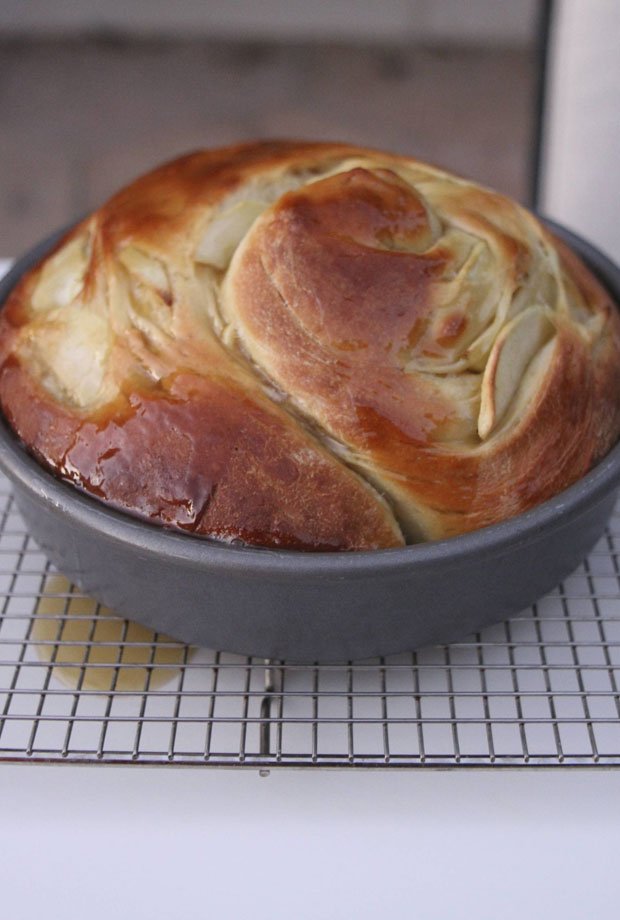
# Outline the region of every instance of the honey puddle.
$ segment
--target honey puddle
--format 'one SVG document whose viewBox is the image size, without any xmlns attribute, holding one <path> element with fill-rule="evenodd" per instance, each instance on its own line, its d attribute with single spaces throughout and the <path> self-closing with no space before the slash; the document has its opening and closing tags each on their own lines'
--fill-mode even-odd
<svg viewBox="0 0 620 920">
<path fill-rule="evenodd" d="M 64 576 L 54 575 L 47 578 L 36 609 L 31 636 L 33 640 L 51 643 L 36 646 L 39 657 L 46 662 L 54 661 L 53 676 L 71 688 L 106 690 L 145 690 L 157 688 L 179 674 L 191 651 L 177 641 L 131 621 L 123 620 L 106 607 L 101 606 L 92 598 L 79 594 L 63 597 L 49 595 L 70 594 L 73 586 Z"/>
</svg>

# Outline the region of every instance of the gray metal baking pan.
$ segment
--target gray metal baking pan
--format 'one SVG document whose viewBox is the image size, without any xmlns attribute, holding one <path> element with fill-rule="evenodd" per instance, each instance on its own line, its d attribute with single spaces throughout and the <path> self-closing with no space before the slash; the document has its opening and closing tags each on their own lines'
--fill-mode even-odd
<svg viewBox="0 0 620 920">
<path fill-rule="evenodd" d="M 518 613 L 556 585 L 576 567 L 600 537 L 613 510 L 620 481 L 620 444 L 615 447 L 587 476 L 555 498 L 516 518 L 460 537 L 390 550 L 340 554 L 306 553 L 231 546 L 161 528 L 112 510 L 48 473 L 27 452 L 2 420 L 0 426 L 0 465 L 14 485 L 15 499 L 31 534 L 55 566 L 83 590 L 118 613 L 190 644 L 275 659 L 328 662 L 381 656 L 434 643 L 447 643 Z M 620 271 L 595 248 L 553 223 L 550 227 L 576 250 L 620 303 Z M 0 304 L 16 282 L 59 239 L 57 233 L 20 260 L 0 284 Z"/>
</svg>

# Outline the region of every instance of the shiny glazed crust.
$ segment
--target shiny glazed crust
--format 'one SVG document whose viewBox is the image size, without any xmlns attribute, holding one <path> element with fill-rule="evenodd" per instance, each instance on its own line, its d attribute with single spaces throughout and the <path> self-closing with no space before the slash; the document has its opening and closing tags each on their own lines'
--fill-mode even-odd
<svg viewBox="0 0 620 920">
<path fill-rule="evenodd" d="M 50 469 L 115 507 L 188 532 L 254 545 L 320 551 L 386 548 L 464 533 L 512 516 L 553 496 L 578 479 L 614 444 L 620 432 L 620 319 L 607 294 L 576 257 L 519 205 L 491 191 L 411 159 L 341 145 L 265 142 L 187 155 L 137 180 L 67 235 L 52 254 L 21 280 L 0 313 L 0 403 L 9 422 L 29 449 Z"/>
</svg>

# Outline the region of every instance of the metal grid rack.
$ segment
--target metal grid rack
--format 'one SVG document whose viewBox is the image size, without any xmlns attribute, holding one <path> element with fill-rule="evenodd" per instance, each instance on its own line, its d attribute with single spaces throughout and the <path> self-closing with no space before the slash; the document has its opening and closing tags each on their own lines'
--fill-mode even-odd
<svg viewBox="0 0 620 920">
<path fill-rule="evenodd" d="M 150 632 L 109 616 L 96 604 L 59 579 L 24 527 L 6 480 L 0 476 L 0 760 L 120 763 L 242 765 L 267 769 L 281 765 L 416 767 L 434 765 L 620 765 L 620 509 L 591 555 L 570 578 L 522 615 L 456 643 L 372 661 L 334 665 L 294 665 L 162 643 Z M 101 640 L 97 631 L 104 621 L 117 627 L 116 637 Z"/>
</svg>

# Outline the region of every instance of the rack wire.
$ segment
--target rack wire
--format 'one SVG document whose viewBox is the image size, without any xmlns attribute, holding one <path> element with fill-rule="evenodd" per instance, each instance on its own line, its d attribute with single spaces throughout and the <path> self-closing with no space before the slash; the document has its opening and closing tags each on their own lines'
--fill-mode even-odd
<svg viewBox="0 0 620 920">
<path fill-rule="evenodd" d="M 281 765 L 402 767 L 447 766 L 620 765 L 620 510 L 616 511 L 606 532 L 586 561 L 561 585 L 521 615 L 454 644 L 364 662 L 304 665 L 237 656 L 217 651 L 188 648 L 113 617 L 58 576 L 25 529 L 6 480 L 0 476 L 0 760 L 31 761 L 248 766 L 265 770 Z"/>
</svg>

